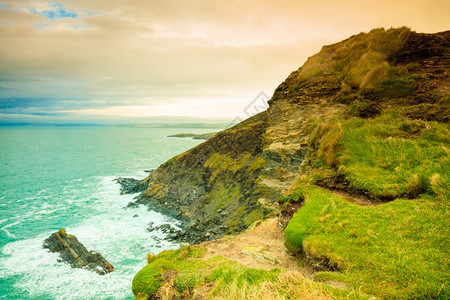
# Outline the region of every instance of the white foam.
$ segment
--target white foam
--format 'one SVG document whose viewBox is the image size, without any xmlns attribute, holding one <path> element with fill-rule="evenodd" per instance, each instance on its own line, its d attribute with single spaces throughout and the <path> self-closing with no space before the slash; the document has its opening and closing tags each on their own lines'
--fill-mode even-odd
<svg viewBox="0 0 450 300">
<path fill-rule="evenodd" d="M 52 232 L 43 233 L 33 238 L 12 242 L 3 247 L 2 251 L 6 256 L 0 260 L 0 277 L 5 277 L 19 275 L 20 279 L 15 283 L 15 288 L 29 292 L 31 298 L 72 299 L 125 299 L 132 298 L 131 288 L 132 278 L 146 263 L 145 257 L 147 252 L 157 253 L 165 249 L 177 248 L 178 246 L 162 240 L 159 249 L 152 236 L 163 238 L 164 234 L 155 231 L 151 233 L 146 230 L 148 222 L 154 222 L 155 226 L 167 223 L 177 225 L 176 221 L 170 218 L 149 210 L 142 205 L 134 209 L 123 209 L 132 199 L 134 195 L 119 195 L 119 186 L 112 181 L 115 177 L 102 177 L 91 181 L 97 188 L 90 197 L 77 197 L 72 190 L 74 205 L 90 205 L 94 211 L 100 212 L 88 218 L 78 225 L 66 228 L 67 232 L 75 235 L 88 249 L 101 253 L 115 268 L 114 272 L 101 276 L 96 273 L 81 269 L 75 269 L 64 263 L 57 263 L 58 254 L 49 252 L 42 248 L 42 243 Z M 55 207 L 51 205 L 43 205 L 34 215 L 46 217 Z M 18 221 L 0 228 L 8 234 L 8 228 L 21 223 Z M 62 209 L 63 203 L 56 209 Z M 136 213 L 139 217 L 133 217 Z M 95 202 L 91 201 L 96 198 Z"/>
<path fill-rule="evenodd" d="M 0 230 L 4 231 L 8 237 L 12 238 L 16 238 L 16 236 L 14 234 L 10 233 L 7 229 L 16 225 L 20 224 L 20 221 L 16 221 L 16 222 L 11 223 L 2 227 L 1 229 L 0 227 Z"/>
</svg>

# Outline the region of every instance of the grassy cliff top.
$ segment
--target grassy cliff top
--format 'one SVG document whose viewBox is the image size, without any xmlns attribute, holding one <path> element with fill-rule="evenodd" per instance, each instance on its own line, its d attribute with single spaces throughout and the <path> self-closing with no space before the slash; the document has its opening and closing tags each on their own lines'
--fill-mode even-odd
<svg viewBox="0 0 450 300">
<path fill-rule="evenodd" d="M 415 118 L 448 122 L 449 118 L 449 102 L 450 81 L 448 74 L 450 67 L 450 31 L 433 34 L 417 33 L 406 27 L 386 30 L 382 28 L 373 30 L 368 33 L 360 33 L 338 43 L 322 47 L 320 52 L 309 58 L 302 67 L 293 72 L 289 76 L 275 91 L 272 101 L 287 101 L 295 103 L 320 103 L 324 101 L 359 105 L 363 104 L 367 107 L 363 113 L 369 116 L 377 113 L 383 105 L 394 105 L 409 106 L 409 115 Z"/>
</svg>

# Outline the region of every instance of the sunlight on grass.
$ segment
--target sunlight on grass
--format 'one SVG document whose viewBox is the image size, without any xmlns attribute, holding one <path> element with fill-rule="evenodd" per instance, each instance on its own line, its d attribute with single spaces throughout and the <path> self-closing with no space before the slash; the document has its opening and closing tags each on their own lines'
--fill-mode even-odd
<svg viewBox="0 0 450 300">
<path fill-rule="evenodd" d="M 386 298 L 427 298 L 440 297 L 444 299 L 450 296 L 450 290 L 446 284 L 450 280 L 447 242 L 450 231 L 448 205 L 444 206 L 430 199 L 414 200 L 397 200 L 381 206 L 373 207 L 359 207 L 333 195 L 329 191 L 313 187 L 306 190 L 306 205 L 294 215 L 286 230 L 286 246 L 293 251 L 302 251 L 340 270 L 342 272 L 318 274 L 317 278 L 325 278 L 343 281 L 356 287 L 360 287 L 363 292 Z"/>
<path fill-rule="evenodd" d="M 374 119 L 362 119 L 354 118 L 344 123 L 344 134 L 339 143 L 340 151 L 339 156 L 340 166 L 339 173 L 345 175 L 352 187 L 368 192 L 371 197 L 379 197 L 394 198 L 403 196 L 416 197 L 422 193 L 436 194 L 432 187 L 431 180 L 432 176 L 439 176 L 442 182 L 450 182 L 450 159 L 449 152 L 450 144 L 449 125 L 435 122 L 428 122 L 408 120 L 390 111 Z"/>
<path fill-rule="evenodd" d="M 376 83 L 387 78 L 390 67 L 385 61 L 389 53 L 393 52 L 402 44 L 411 30 L 405 27 L 387 30 L 381 29 L 374 29 L 368 34 L 359 34 L 343 41 L 339 43 L 323 47 L 319 53 L 311 57 L 302 67 L 297 78 L 298 83 L 307 80 L 314 80 L 314 77 L 323 74 L 336 74 L 336 79 L 351 87 L 360 88 L 367 88 L 374 87 Z"/>
</svg>

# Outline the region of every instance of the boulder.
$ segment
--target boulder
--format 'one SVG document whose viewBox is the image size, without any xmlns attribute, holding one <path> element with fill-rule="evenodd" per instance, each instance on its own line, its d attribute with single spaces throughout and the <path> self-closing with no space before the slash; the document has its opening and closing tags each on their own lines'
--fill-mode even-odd
<svg viewBox="0 0 450 300">
<path fill-rule="evenodd" d="M 44 240 L 43 247 L 48 249 L 52 252 L 59 252 L 61 260 L 67 263 L 74 268 L 81 268 L 96 272 L 101 275 L 104 275 L 113 271 L 114 268 L 101 254 L 94 251 L 88 251 L 84 245 L 78 241 L 78 239 L 73 235 L 68 235 L 64 229 L 60 229 L 59 231 L 54 233 L 48 238 Z"/>
</svg>

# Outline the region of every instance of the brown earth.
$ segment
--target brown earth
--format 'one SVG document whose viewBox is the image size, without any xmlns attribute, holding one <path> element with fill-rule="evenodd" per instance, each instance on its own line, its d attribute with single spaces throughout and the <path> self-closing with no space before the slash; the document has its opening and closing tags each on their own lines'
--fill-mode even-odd
<svg viewBox="0 0 450 300">
<path fill-rule="evenodd" d="M 207 252 L 204 257 L 205 260 L 214 256 L 219 255 L 243 265 L 247 267 L 258 268 L 269 270 L 275 268 L 295 270 L 305 273 L 309 273 L 306 269 L 298 266 L 299 259 L 290 253 L 288 251 L 284 245 L 284 231 L 279 225 L 279 218 L 271 218 L 262 221 L 242 234 L 234 236 L 225 236 L 219 239 L 202 243 L 201 246 L 207 248 Z"/>
</svg>

